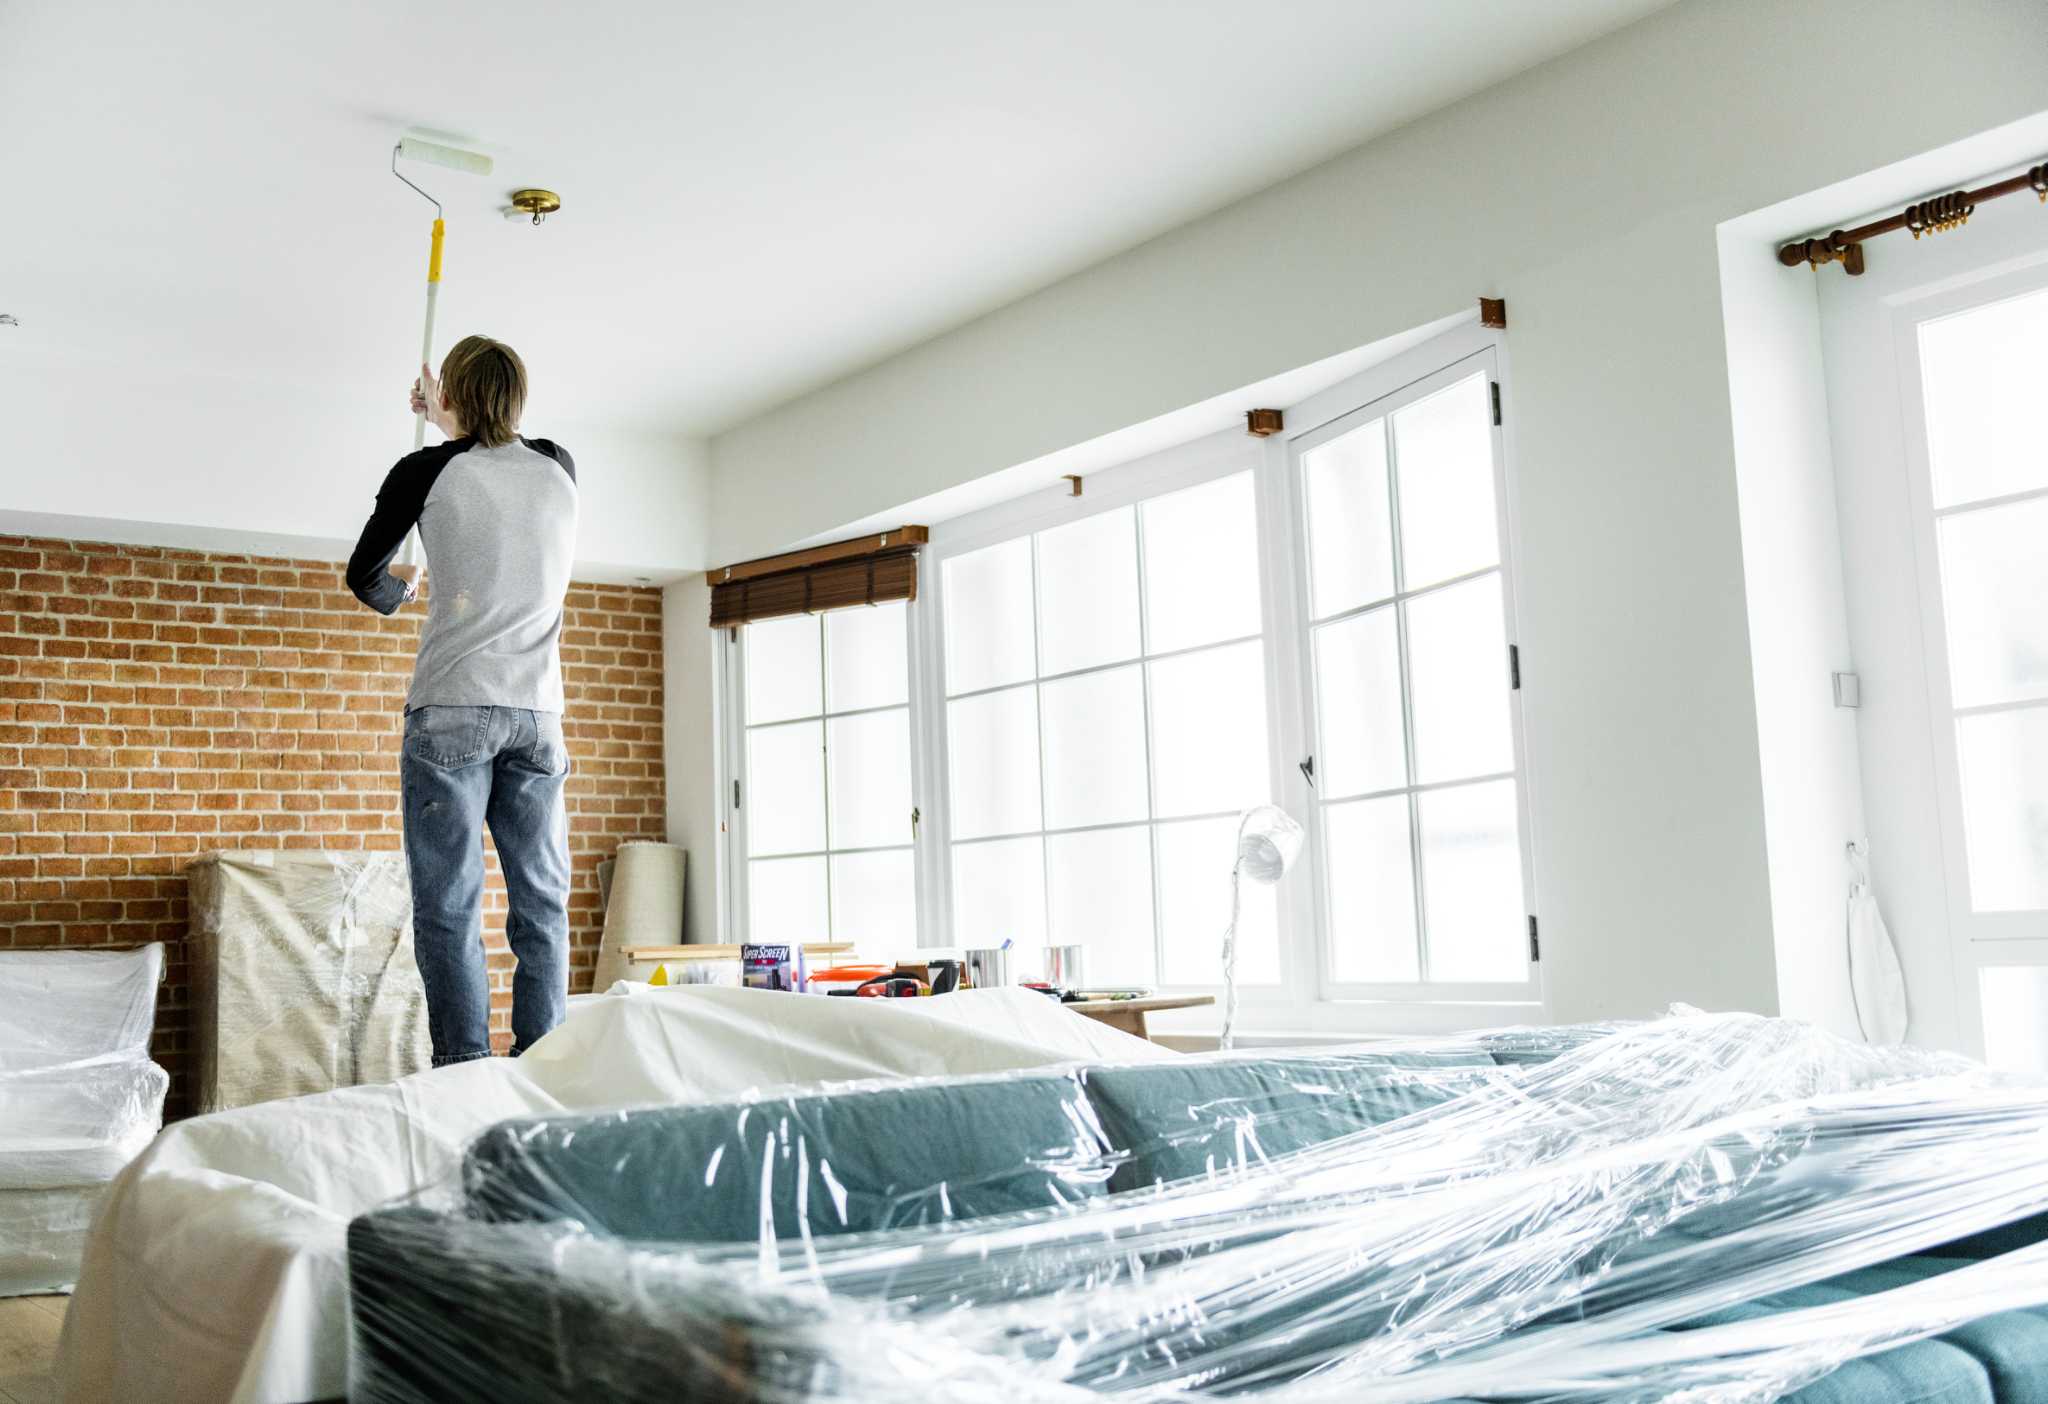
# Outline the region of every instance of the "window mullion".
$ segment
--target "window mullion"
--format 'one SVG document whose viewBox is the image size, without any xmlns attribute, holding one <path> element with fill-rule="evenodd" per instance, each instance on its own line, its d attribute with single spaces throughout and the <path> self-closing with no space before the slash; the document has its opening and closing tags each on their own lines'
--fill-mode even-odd
<svg viewBox="0 0 2048 1404">
<path fill-rule="evenodd" d="M 1051 884 L 1049 846 L 1044 835 L 1049 815 L 1046 775 L 1045 728 L 1042 676 L 1042 628 L 1039 581 L 1038 536 L 1034 531 L 1028 539 L 1031 580 L 1031 615 L 1032 619 L 1034 712 L 1040 805 L 1038 842 L 1040 846 L 1042 929 L 1045 945 L 1053 942 L 1052 919 L 1053 908 Z"/>
<path fill-rule="evenodd" d="M 735 941 L 745 941 L 749 933 L 751 898 L 751 868 L 744 791 L 751 782 L 747 767 L 748 732 L 745 708 L 745 648 L 738 626 L 729 631 L 724 647 L 726 713 L 740 724 L 728 727 L 722 739 L 726 773 L 718 800 L 720 811 L 726 815 L 725 874 L 728 895 L 726 935 Z M 741 805 L 732 804 L 736 786 L 742 793 Z"/>
<path fill-rule="evenodd" d="M 1407 796 L 1418 980 L 1429 980 L 1429 945 L 1419 798 L 1412 790 Z M 1394 604 L 1406 778 L 1412 786 L 1419 776 L 1416 751 L 1407 603 L 1403 600 Z M 1395 432 L 1395 415 L 1390 412 L 1382 420 L 1385 439 L 1391 563 L 1398 595 L 1407 587 L 1400 510 L 1398 442 Z"/>
<path fill-rule="evenodd" d="M 1134 538 L 1134 565 L 1140 639 L 1138 665 L 1141 682 L 1142 730 L 1145 744 L 1146 829 L 1148 849 L 1151 920 L 1154 951 L 1153 983 L 1156 987 L 1165 985 L 1166 957 L 1163 926 L 1158 816 L 1153 755 L 1153 714 L 1150 664 L 1149 603 L 1146 587 L 1146 565 L 1143 508 L 1141 503 L 1131 509 Z"/>
<path fill-rule="evenodd" d="M 831 700 L 829 694 L 829 667 L 826 620 L 822 614 L 817 619 L 819 643 L 818 651 L 821 713 L 818 723 L 820 730 L 821 793 L 823 800 L 822 826 L 825 837 L 824 871 L 828 938 L 836 939 L 837 915 L 834 899 L 832 852 L 836 836 L 833 831 L 831 803 L 831 766 L 830 741 Z"/>
</svg>

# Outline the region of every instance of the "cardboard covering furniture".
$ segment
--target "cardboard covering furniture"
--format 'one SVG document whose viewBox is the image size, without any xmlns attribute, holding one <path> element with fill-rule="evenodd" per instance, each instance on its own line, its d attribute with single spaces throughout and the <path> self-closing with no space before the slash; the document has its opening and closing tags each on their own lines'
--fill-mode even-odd
<svg viewBox="0 0 2048 1404">
<path fill-rule="evenodd" d="M 2048 1388 L 2048 1087 L 1951 1057 L 1851 1044 L 1792 1021 L 1685 1011 L 1647 1025 L 1398 1042 L 759 1095 L 717 1105 L 522 1118 L 484 1131 L 440 1189 L 358 1218 L 349 1229 L 357 1404 L 521 1404 L 560 1400 L 973 1404 L 1185 1404 L 1208 1399 L 1303 1404 L 1429 1404 L 1474 1401 L 1736 1404 L 2039 1404 Z"/>
<path fill-rule="evenodd" d="M 149 1143 L 160 1127 L 168 1076 L 148 1055 L 164 961 L 161 944 L 130 951 L 0 950 L 0 1296 L 63 1290 L 75 1282 L 92 1214 L 107 1183 Z"/>
<path fill-rule="evenodd" d="M 248 851 L 211 855 L 187 869 L 199 1109 L 206 1112 L 348 1086 L 392 1081 L 429 1066 L 431 1053 L 424 995 L 412 950 L 410 878 L 399 854 L 304 851 Z"/>
</svg>

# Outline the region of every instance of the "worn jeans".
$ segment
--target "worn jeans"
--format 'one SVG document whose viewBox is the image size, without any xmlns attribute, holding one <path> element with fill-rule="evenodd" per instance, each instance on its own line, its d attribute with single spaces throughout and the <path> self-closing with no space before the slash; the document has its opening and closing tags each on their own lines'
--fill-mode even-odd
<svg viewBox="0 0 2048 1404">
<path fill-rule="evenodd" d="M 511 1053 L 518 1055 L 562 1020 L 566 1002 L 569 871 L 564 790 L 568 761 L 559 715 L 509 707 L 425 706 L 407 712 L 401 768 L 404 836 L 414 902 L 414 951 L 424 985 L 435 1066 L 489 1056 L 489 980 L 481 941 L 483 872 L 482 831 L 489 825 L 510 903 L 505 932 L 514 957 Z"/>
</svg>

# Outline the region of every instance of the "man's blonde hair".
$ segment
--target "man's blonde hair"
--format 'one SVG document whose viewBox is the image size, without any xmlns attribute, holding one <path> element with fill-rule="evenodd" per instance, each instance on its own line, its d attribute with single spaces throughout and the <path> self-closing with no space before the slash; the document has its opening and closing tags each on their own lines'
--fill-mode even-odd
<svg viewBox="0 0 2048 1404">
<path fill-rule="evenodd" d="M 440 386 L 443 399 L 459 418 L 464 432 L 486 447 L 498 447 L 515 441 L 527 391 L 527 375 L 522 360 L 514 350 L 500 341 L 474 334 L 459 341 L 449 350 L 442 364 Z"/>
</svg>

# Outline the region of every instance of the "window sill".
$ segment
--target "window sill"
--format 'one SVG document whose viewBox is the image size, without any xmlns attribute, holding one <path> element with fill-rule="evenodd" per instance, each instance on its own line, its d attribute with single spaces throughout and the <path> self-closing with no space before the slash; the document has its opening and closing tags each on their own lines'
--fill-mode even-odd
<svg viewBox="0 0 2048 1404">
<path fill-rule="evenodd" d="M 1299 1003 L 1274 1002 L 1261 1005 L 1241 999 L 1233 1042 L 1240 1047 L 1274 1047 L 1354 1043 L 1374 1039 L 1445 1035 L 1478 1030 L 1548 1022 L 1541 1001 L 1433 1002 L 1339 999 Z M 1189 1052 L 1215 1048 L 1223 1017 L 1219 1005 L 1153 1013 L 1148 1022 L 1154 1041 Z"/>
</svg>

